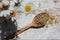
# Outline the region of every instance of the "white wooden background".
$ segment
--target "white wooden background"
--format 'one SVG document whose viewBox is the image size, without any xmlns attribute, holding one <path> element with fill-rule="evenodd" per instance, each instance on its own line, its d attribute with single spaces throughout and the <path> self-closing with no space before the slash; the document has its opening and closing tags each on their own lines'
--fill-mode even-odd
<svg viewBox="0 0 60 40">
<path fill-rule="evenodd" d="M 22 28 L 23 26 L 25 26 L 31 23 L 35 15 L 34 14 L 32 14 L 32 12 L 30 12 L 31 13 L 26 16 L 26 12 L 24 11 L 24 5 L 26 5 L 27 3 L 33 3 L 33 4 L 31 4 L 32 5 L 32 10 L 36 10 L 36 14 L 38 12 L 38 13 L 45 10 L 46 9 L 50 11 L 52 15 L 60 15 L 60 2 L 59 2 L 60 0 L 57 0 L 58 1 L 57 3 L 54 3 L 55 0 L 25 0 L 22 2 L 22 6 L 20 7 L 20 9 L 17 10 L 22 10 L 23 11 L 22 13 L 19 13 L 17 12 L 17 16 L 16 15 L 17 23 L 18 23 L 19 28 Z M 49 26 L 49 28 L 46 28 L 44 27 L 45 28 L 33 29 L 33 28 L 31 28 L 22 33 L 19 35 L 18 35 L 19 37 L 17 38 L 17 40 L 39 40 L 39 39 L 60 39 L 60 23 L 52 25 Z M 57 20 L 60 19 L 59 16 L 57 16 L 58 19 Z M 39 3 L 40 3 L 40 7 L 39 7 Z M 38 10 L 36 10 L 37 8 Z M 39 8 L 38 7 L 39 7 Z M 40 9 L 41 9 L 41 10 Z M 40 11 L 39 10 L 40 10 Z"/>
</svg>

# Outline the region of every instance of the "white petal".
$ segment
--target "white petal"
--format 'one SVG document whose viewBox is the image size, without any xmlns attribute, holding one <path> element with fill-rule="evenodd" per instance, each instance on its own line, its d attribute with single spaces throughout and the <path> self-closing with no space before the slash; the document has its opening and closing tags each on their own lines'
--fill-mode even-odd
<svg viewBox="0 0 60 40">
<path fill-rule="evenodd" d="M 0 3 L 0 8 L 2 8 L 2 3 Z"/>
<path fill-rule="evenodd" d="M 9 1 L 5 0 L 1 2 L 5 5 L 8 5 L 9 3 Z"/>
<path fill-rule="evenodd" d="M 9 10 L 14 10 L 14 8 L 13 7 L 9 7 Z"/>
<path fill-rule="evenodd" d="M 10 6 L 14 6 L 15 4 L 15 2 L 11 1 L 10 4 Z"/>
</svg>

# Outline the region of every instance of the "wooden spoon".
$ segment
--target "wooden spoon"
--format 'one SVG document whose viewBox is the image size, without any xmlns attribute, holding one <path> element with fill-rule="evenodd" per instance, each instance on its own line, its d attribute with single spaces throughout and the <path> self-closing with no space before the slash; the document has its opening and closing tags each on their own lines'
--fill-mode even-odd
<svg viewBox="0 0 60 40">
<path fill-rule="evenodd" d="M 16 35 L 18 35 L 28 29 L 32 27 L 38 28 L 41 27 L 46 24 L 46 23 L 49 19 L 49 14 L 47 13 L 41 13 L 37 15 L 36 15 L 33 20 L 32 23 L 22 28 L 18 31 L 17 30 Z"/>
</svg>

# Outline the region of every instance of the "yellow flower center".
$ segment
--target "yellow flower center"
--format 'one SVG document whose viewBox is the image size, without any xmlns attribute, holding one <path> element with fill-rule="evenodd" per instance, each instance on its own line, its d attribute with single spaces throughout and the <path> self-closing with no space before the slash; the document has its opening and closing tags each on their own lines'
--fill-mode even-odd
<svg viewBox="0 0 60 40">
<path fill-rule="evenodd" d="M 31 5 L 26 5 L 25 7 L 25 11 L 28 12 L 32 11 L 31 10 Z"/>
<path fill-rule="evenodd" d="M 16 10 L 13 10 L 11 14 L 10 12 L 10 16 L 14 16 L 12 17 L 16 16 Z"/>
<path fill-rule="evenodd" d="M 0 0 L 1 3 L 3 0 Z"/>
</svg>

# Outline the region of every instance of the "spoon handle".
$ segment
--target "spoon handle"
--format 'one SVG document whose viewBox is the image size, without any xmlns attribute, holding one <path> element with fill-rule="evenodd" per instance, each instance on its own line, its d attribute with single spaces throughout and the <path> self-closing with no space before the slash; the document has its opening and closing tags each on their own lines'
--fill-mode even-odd
<svg viewBox="0 0 60 40">
<path fill-rule="evenodd" d="M 20 29 L 16 32 L 16 35 L 19 35 L 20 34 L 31 27 L 31 24 L 28 25 Z"/>
</svg>

